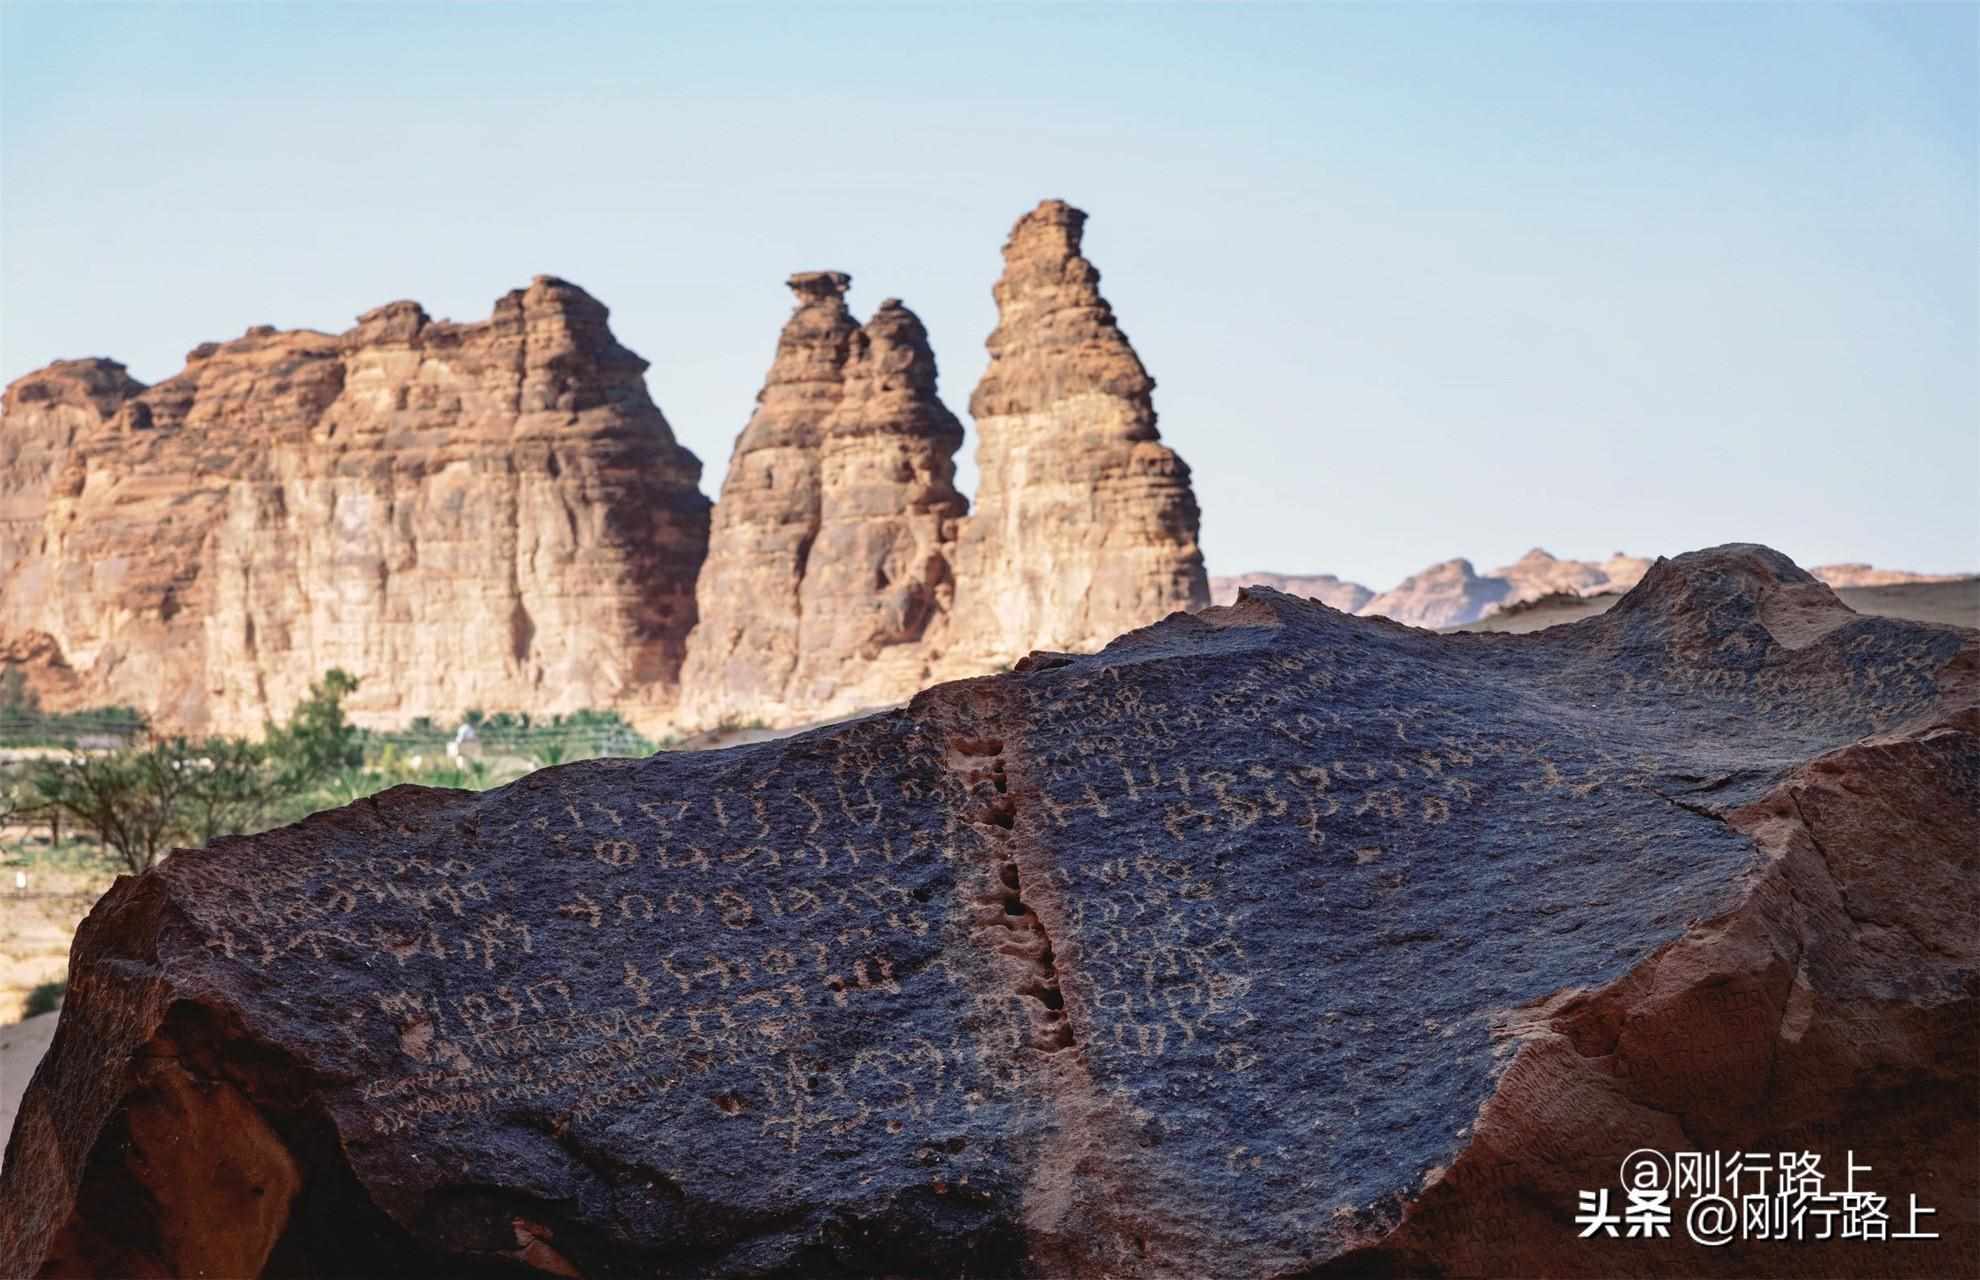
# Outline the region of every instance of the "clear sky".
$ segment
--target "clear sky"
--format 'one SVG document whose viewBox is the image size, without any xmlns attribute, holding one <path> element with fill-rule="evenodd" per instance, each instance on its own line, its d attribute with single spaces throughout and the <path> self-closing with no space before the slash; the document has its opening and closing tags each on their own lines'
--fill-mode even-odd
<svg viewBox="0 0 1980 1280">
<path fill-rule="evenodd" d="M 577 281 L 610 305 L 618 337 L 653 362 L 648 384 L 715 492 L 790 305 L 781 280 L 795 269 L 847 269 L 858 314 L 900 295 L 929 325 L 948 403 L 963 417 L 995 313 L 989 292 L 1008 225 L 1043 196 L 1061 196 L 1091 212 L 1086 245 L 1123 325 L 1156 378 L 1161 431 L 1194 468 L 1211 570 L 1333 571 L 1381 588 L 1432 561 L 1465 554 L 1485 570 L 1541 543 L 1558 554 L 1668 553 L 1732 539 L 1765 540 L 1807 564 L 1848 558 L 1939 572 L 1980 568 L 1980 185 L 1974 5 L 1029 6 L 109 5 L 2 0 L 0 21 L 0 377 L 10 380 L 57 357 L 111 355 L 147 382 L 172 374 L 190 347 L 261 323 L 340 330 L 371 305 L 412 296 L 437 317 L 484 318 L 498 294 L 546 271 Z"/>
</svg>

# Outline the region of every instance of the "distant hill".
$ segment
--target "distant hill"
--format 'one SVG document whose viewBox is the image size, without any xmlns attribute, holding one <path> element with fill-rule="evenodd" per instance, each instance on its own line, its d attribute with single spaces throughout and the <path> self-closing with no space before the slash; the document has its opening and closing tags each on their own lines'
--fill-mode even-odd
<svg viewBox="0 0 1980 1280">
<path fill-rule="evenodd" d="M 1521 607 L 1546 599 L 1554 610 L 1573 612 L 1571 602 L 1584 597 L 1614 598 L 1637 584 L 1653 560 L 1618 552 L 1603 561 L 1562 559 L 1537 546 L 1516 562 L 1480 575 L 1469 559 L 1457 558 L 1434 564 L 1380 594 L 1359 583 L 1328 574 L 1301 575 L 1260 572 L 1210 578 L 1213 602 L 1231 604 L 1243 586 L 1264 586 L 1316 599 L 1343 612 L 1386 617 L 1409 625 L 1435 629 L 1459 628 L 1501 615 L 1514 615 Z M 1877 588 L 1913 584 L 1945 584 L 1974 581 L 1967 575 L 1934 575 L 1874 567 L 1861 562 L 1818 566 L 1809 572 L 1835 589 Z"/>
</svg>

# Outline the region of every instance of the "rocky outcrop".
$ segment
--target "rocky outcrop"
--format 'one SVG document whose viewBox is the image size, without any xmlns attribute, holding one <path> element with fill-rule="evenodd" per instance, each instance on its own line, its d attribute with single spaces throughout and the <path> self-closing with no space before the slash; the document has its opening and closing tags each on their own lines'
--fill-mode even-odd
<svg viewBox="0 0 1980 1280">
<path fill-rule="evenodd" d="M 387 727 L 476 707 L 546 714 L 613 707 L 651 731 L 807 723 L 901 701 L 934 679 L 993 670 L 1035 647 L 1093 650 L 1121 631 L 1207 602 L 1188 468 L 1158 439 L 1149 378 L 1097 290 L 1098 274 L 1078 252 L 1084 213 L 1050 200 L 1020 221 L 1006 247 L 991 365 L 972 402 L 981 424 L 984 506 L 973 520 L 953 480 L 962 427 L 937 396 L 935 361 L 920 320 L 893 300 L 861 327 L 845 305 L 848 276 L 828 270 L 791 277 L 798 301 L 710 518 L 695 458 L 680 447 L 643 386 L 645 363 L 611 337 L 604 308 L 576 287 L 548 277 L 504 298 L 486 323 L 434 323 L 411 301 L 378 308 L 341 336 L 257 326 L 240 339 L 197 347 L 182 374 L 147 389 L 110 361 L 65 361 L 8 388 L 0 447 L 0 654 L 33 650 L 29 682 L 51 710 L 135 704 L 161 729 L 249 733 L 286 714 L 323 670 L 342 666 L 361 681 L 350 711 L 360 723 Z"/>
<path fill-rule="evenodd" d="M 1241 590 L 1246 587 L 1263 587 L 1288 594 L 1318 600 L 1329 607 L 1353 614 L 1376 595 L 1373 591 L 1359 583 L 1343 580 L 1332 574 L 1296 575 L 1255 572 L 1231 576 L 1211 576 L 1208 581 L 1212 602 L 1221 606 L 1235 603 Z"/>
<path fill-rule="evenodd" d="M 1513 597 L 1512 584 L 1502 577 L 1478 575 L 1469 559 L 1458 558 L 1431 566 L 1365 603 L 1358 612 L 1365 616 L 1381 616 L 1413 626 L 1435 629 L 1471 622 Z"/>
<path fill-rule="evenodd" d="M 1582 596 L 1625 591 L 1637 583 L 1652 562 L 1619 552 L 1603 562 L 1560 559 L 1537 547 L 1516 562 L 1481 576 L 1467 559 L 1456 559 L 1434 565 L 1379 596 L 1358 583 L 1344 581 L 1332 575 L 1288 575 L 1256 573 L 1211 579 L 1213 597 L 1220 603 L 1230 603 L 1243 586 L 1264 586 L 1318 599 L 1331 607 L 1432 629 L 1469 624 L 1516 606 L 1559 594 Z"/>
<path fill-rule="evenodd" d="M 1493 570 L 1490 576 L 1510 583 L 1510 589 L 1499 608 L 1559 593 L 1586 595 L 1626 591 L 1636 585 L 1651 566 L 1651 560 L 1618 552 L 1604 562 L 1563 560 L 1536 546 L 1516 562 Z"/>
<path fill-rule="evenodd" d="M 952 484 L 963 428 L 938 397 L 935 359 L 920 320 L 897 299 L 888 299 L 862 327 L 843 302 L 850 278 L 841 272 L 812 272 L 791 278 L 800 303 L 784 331 L 755 415 L 739 439 L 716 511 L 709 556 L 698 590 L 701 620 L 690 641 L 680 712 L 682 726 L 695 729 L 738 723 L 800 724 L 900 701 L 926 685 L 946 643 L 955 586 L 956 523 L 968 505 Z"/>
<path fill-rule="evenodd" d="M 995 287 L 1001 322 L 989 340 L 992 362 L 971 401 L 981 434 L 979 508 L 974 516 L 952 482 L 963 429 L 936 394 L 936 363 L 920 320 L 892 299 L 861 327 L 844 308 L 845 274 L 821 271 L 792 278 L 800 297 L 754 417 L 741 437 L 718 505 L 683 682 L 680 725 L 692 731 L 736 723 L 806 724 L 900 702 L 935 679 L 992 671 L 1035 648 L 1094 650 L 1119 632 L 1208 602 L 1187 468 L 1157 435 L 1150 379 L 1097 290 L 1098 272 L 1078 253 L 1084 213 L 1049 200 L 1019 222 L 1005 248 L 1005 273 Z"/>
<path fill-rule="evenodd" d="M 956 593 L 955 561 L 958 524 L 969 503 L 954 487 L 954 456 L 963 439 L 963 427 L 938 397 L 935 359 L 921 321 L 896 299 L 887 299 L 855 336 L 841 401 L 826 421 L 820 449 L 821 507 L 818 538 L 801 590 L 800 658 L 787 698 L 808 715 L 823 718 L 899 701 L 926 686 L 953 639 L 949 626 Z"/>
<path fill-rule="evenodd" d="M 714 514 L 707 557 L 697 587 L 698 620 L 683 671 L 679 721 L 689 728 L 711 727 L 726 721 L 761 720 L 780 714 L 799 652 L 800 592 L 819 531 L 822 511 L 819 449 L 824 422 L 843 398 L 845 369 L 859 326 L 843 300 L 851 278 L 840 271 L 797 273 L 787 282 L 799 301 L 783 330 L 754 413 L 737 440 Z"/>
<path fill-rule="evenodd" d="M 1752 546 L 1662 560 L 1611 613 L 1536 635 L 1431 635 L 1254 589 L 1231 607 L 1167 620 L 1087 656 L 1035 654 L 1013 673 L 931 688 L 903 709 L 771 744 L 559 767 L 485 794 L 402 788 L 290 828 L 177 855 L 107 894 L 78 934 L 60 1028 L 25 1097 L 0 1176 L 0 1254 L 10 1274 L 1261 1276 L 1954 1276 L 1980 1251 L 1979 905 L 1980 633 L 1856 616 L 1780 555 Z M 1893 1235 L 1915 1224 L 1937 1239 L 1814 1238 L 1694 1244 L 1683 1192 L 1666 1237 L 1579 1232 L 1582 1191 L 1625 1211 L 1618 1166 L 1633 1152 L 1814 1152 L 1826 1190 L 1879 1194 Z"/>
<path fill-rule="evenodd" d="M 707 502 L 696 489 L 700 464 L 679 445 L 643 385 L 645 362 L 611 337 L 605 308 L 576 286 L 544 276 L 500 299 L 488 322 L 436 323 L 411 301 L 376 308 L 343 336 L 257 327 L 238 340 L 196 347 L 181 374 L 146 390 L 109 362 L 64 362 L 8 387 L 0 443 L 0 643 L 36 634 L 51 637 L 75 679 L 66 697 L 78 705 L 135 704 L 165 727 L 251 733 L 286 713 L 325 669 L 342 666 L 362 681 L 351 709 L 359 720 L 386 724 L 478 706 L 554 711 L 615 705 L 651 722 L 671 709 L 706 538 Z"/>
<path fill-rule="evenodd" d="M 987 344 L 992 359 L 969 405 L 980 433 L 976 509 L 961 529 L 955 635 L 967 647 L 954 671 L 980 670 L 1038 648 L 1091 651 L 1118 633 L 1177 610 L 1198 609 L 1210 603 L 1198 542 L 1199 515 L 1185 463 L 1158 438 L 1150 377 L 1098 290 L 1099 273 L 1080 252 L 1086 213 L 1051 199 L 1018 220 L 1003 250 L 1004 270 L 994 289 L 1000 319 Z"/>
</svg>

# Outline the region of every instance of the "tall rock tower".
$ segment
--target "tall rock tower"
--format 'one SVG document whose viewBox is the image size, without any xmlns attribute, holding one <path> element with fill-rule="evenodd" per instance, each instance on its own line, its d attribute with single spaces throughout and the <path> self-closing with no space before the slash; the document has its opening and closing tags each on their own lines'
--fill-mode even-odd
<svg viewBox="0 0 1980 1280">
<path fill-rule="evenodd" d="M 900 301 L 889 298 L 862 328 L 845 307 L 846 274 L 814 271 L 790 278 L 800 303 L 785 328 L 755 415 L 741 435 L 716 509 L 710 551 L 698 588 L 700 618 L 683 672 L 680 722 L 686 729 L 755 721 L 783 725 L 837 716 L 901 700 L 931 681 L 932 662 L 941 656 L 954 594 L 954 544 L 966 501 L 954 488 L 954 458 L 963 428 L 936 394 L 936 364 L 923 325 Z"/>
<path fill-rule="evenodd" d="M 1186 464 L 1159 439 L 1152 399 L 1154 384 L 1098 290 L 1099 271 L 1079 253 L 1086 214 L 1059 200 L 1047 200 L 1018 220 L 1003 250 L 1004 272 L 994 288 L 1000 319 L 987 344 L 992 359 L 969 405 L 980 433 L 977 510 L 961 527 L 954 636 L 959 650 L 950 670 L 1009 661 L 1034 648 L 1088 651 L 1176 610 L 1197 610 L 1210 602 L 1198 539 L 1199 515 Z"/>
<path fill-rule="evenodd" d="M 955 590 L 954 561 L 958 524 L 969 504 L 954 487 L 955 459 L 964 428 L 938 397 L 936 362 L 920 319 L 896 299 L 887 299 L 855 337 L 841 401 L 824 425 L 820 450 L 821 510 L 819 534 L 801 590 L 801 657 L 790 693 L 793 701 L 827 714 L 885 705 L 926 686 L 947 645 Z"/>
<path fill-rule="evenodd" d="M 841 271 L 795 273 L 787 282 L 798 303 L 783 329 L 754 413 L 737 440 L 712 520 L 709 549 L 697 583 L 697 620 L 683 668 L 679 720 L 686 727 L 709 727 L 726 721 L 773 720 L 798 657 L 801 585 L 808 568 L 821 517 L 819 450 L 820 430 L 844 393 L 844 371 L 858 326 L 843 299 L 851 278 Z"/>
</svg>

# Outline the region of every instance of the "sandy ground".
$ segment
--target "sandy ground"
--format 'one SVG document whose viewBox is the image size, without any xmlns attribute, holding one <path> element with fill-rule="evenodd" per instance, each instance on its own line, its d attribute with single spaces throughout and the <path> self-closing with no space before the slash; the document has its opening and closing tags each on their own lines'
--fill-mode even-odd
<svg viewBox="0 0 1980 1280">
<path fill-rule="evenodd" d="M 114 879 L 112 871 L 87 871 L 41 865 L 0 865 L 0 1024 L 18 1020 L 28 994 L 37 984 L 66 978 L 70 941 L 79 922 Z M 25 891 L 15 888 L 16 873 L 29 877 Z"/>
<path fill-rule="evenodd" d="M 1980 576 L 1948 583 L 1917 583 L 1838 590 L 1839 598 L 1859 613 L 1980 629 Z M 1554 603 L 1489 618 L 1451 630 L 1524 633 L 1581 620 L 1604 612 L 1622 597 L 1610 593 L 1570 602 Z"/>
<path fill-rule="evenodd" d="M 53 1036 L 59 1014 L 52 1011 L 21 1022 L 0 1027 L 0 1135 L 10 1134 L 21 1100 L 36 1066 Z M 0 1159 L 4 1159 L 4 1138 L 0 1136 Z"/>
</svg>

